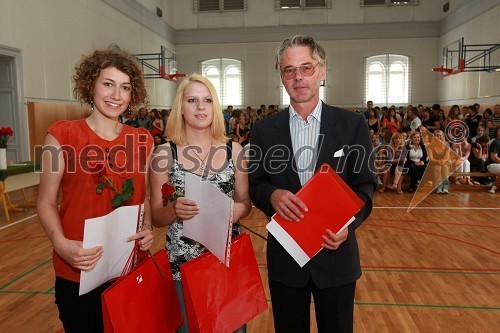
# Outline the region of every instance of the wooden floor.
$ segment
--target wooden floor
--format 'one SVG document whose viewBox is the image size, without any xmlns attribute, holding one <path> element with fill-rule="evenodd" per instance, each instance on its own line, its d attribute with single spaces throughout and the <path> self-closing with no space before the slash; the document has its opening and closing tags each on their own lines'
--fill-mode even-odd
<svg viewBox="0 0 500 333">
<path fill-rule="evenodd" d="M 431 194 L 412 211 L 406 211 L 413 195 L 409 194 L 399 195 L 392 191 L 375 194 L 375 207 L 371 216 L 357 231 L 363 274 L 357 285 L 355 304 L 355 332 L 500 332 L 500 193 L 490 195 L 486 189 L 468 190 L 452 186 L 450 195 Z M 59 332 L 62 326 L 58 320 L 53 291 L 54 279 L 51 258 L 51 246 L 39 224 L 34 207 L 21 212 L 11 214 L 12 220 L 8 225 L 0 214 L 0 332 Z M 267 310 L 248 324 L 248 333 L 274 332 L 271 311 Z M 268 297 L 265 252 L 263 241 L 252 235 L 255 251 Z M 264 234 L 266 220 L 257 209 L 243 223 Z M 155 250 L 164 246 L 164 230 L 156 230 Z M 27 193 L 36 199 L 37 189 L 32 188 Z M 12 195 L 13 201 L 20 200 L 20 195 Z M 310 332 L 317 332 L 314 326 Z"/>
</svg>

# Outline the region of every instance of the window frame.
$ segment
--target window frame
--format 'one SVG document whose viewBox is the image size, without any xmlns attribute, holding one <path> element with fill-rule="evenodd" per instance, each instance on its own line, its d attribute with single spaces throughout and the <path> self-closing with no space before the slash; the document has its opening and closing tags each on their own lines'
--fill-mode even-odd
<svg viewBox="0 0 500 333">
<path fill-rule="evenodd" d="M 244 107 L 245 97 L 245 93 L 244 84 L 245 80 L 244 65 L 244 61 L 239 59 L 219 57 L 221 58 L 217 58 L 205 59 L 199 62 L 199 70 L 200 74 L 210 80 L 216 89 L 221 107 L 225 107 L 232 104 L 234 108 L 240 108 Z M 234 93 L 230 91 L 234 84 L 228 84 L 228 79 L 234 79 L 239 78 L 239 89 L 239 102 L 237 103 L 231 99 Z M 207 71 L 211 69 L 216 69 L 218 72 L 218 76 L 212 75 L 207 75 Z M 239 75 L 228 73 L 230 68 L 235 68 L 239 71 Z"/>
<path fill-rule="evenodd" d="M 419 4 L 419 0 L 366 0 L 360 0 L 360 6 L 363 7 L 387 6 L 418 6 Z"/>
<path fill-rule="evenodd" d="M 248 10 L 248 0 L 193 0 L 193 13 L 206 13 L 221 12 L 219 13 L 226 12 L 239 12 Z M 226 9 L 226 2 L 231 3 L 241 3 L 242 8 L 230 9 Z M 202 10 L 203 4 L 202 6 L 202 1 L 211 1 L 213 9 Z M 209 5 L 207 2 L 203 5 Z M 217 3 L 217 8 L 214 7 Z"/>
<path fill-rule="evenodd" d="M 363 102 L 371 100 L 376 104 L 383 105 L 410 104 L 411 100 L 413 68 L 412 64 L 413 60 L 411 56 L 399 54 L 380 54 L 371 56 L 364 57 Z M 370 88 L 370 83 L 374 75 L 380 75 L 380 88 L 382 97 L 375 96 L 374 87 Z M 370 70 L 375 65 L 382 67 L 380 73 Z M 393 87 L 398 87 L 404 85 L 399 95 L 395 95 L 396 91 Z M 403 83 L 396 84 L 399 75 L 403 75 Z M 400 65 L 403 70 L 390 70 L 396 65 Z"/>
<path fill-rule="evenodd" d="M 331 0 L 275 0 L 275 10 L 279 11 L 282 10 L 300 10 L 321 9 L 327 9 L 331 8 Z M 313 5 L 317 2 L 324 2 L 324 5 Z M 289 2 L 290 6 L 283 5 L 282 2 Z"/>
</svg>

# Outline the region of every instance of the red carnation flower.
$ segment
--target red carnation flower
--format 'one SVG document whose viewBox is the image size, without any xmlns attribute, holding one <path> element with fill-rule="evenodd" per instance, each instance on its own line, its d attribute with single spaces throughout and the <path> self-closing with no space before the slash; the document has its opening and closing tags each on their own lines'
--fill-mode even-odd
<svg viewBox="0 0 500 333">
<path fill-rule="evenodd" d="M 164 183 L 162 186 L 161 190 L 162 194 L 162 199 L 169 199 L 174 194 L 175 190 L 175 188 L 171 185 L 168 183 Z"/>
</svg>

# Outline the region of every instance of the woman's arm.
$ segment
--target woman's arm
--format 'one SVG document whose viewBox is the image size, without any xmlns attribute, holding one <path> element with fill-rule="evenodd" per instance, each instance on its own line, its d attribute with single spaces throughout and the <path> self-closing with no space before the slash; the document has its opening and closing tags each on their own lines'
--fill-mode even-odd
<svg viewBox="0 0 500 333">
<path fill-rule="evenodd" d="M 153 123 L 153 127 L 154 127 L 163 132 L 163 127 L 164 129 L 163 122 L 161 119 L 155 119 L 155 121 Z"/>
<path fill-rule="evenodd" d="M 234 172 L 235 178 L 233 200 L 234 200 L 233 217 L 233 222 L 237 221 L 241 218 L 245 217 L 251 212 L 251 203 L 249 195 L 249 184 L 247 170 L 248 172 L 248 162 L 245 156 L 245 151 L 239 143 L 232 142 L 232 158 L 235 165 Z"/>
<path fill-rule="evenodd" d="M 65 164 L 60 144 L 51 134 L 48 134 L 44 143 L 44 152 L 42 156 L 42 165 L 37 205 L 38 217 L 42 227 L 47 235 L 55 250 L 61 257 L 76 269 L 86 271 L 93 269 L 103 252 L 103 248 L 99 246 L 89 249 L 84 249 L 82 241 L 71 240 L 65 237 L 61 222 L 58 209 L 58 196 L 61 183 L 65 168 Z"/>
<path fill-rule="evenodd" d="M 462 156 L 464 160 L 468 160 L 469 156 L 470 156 L 471 150 L 472 145 L 471 144 L 467 144 L 467 145 L 464 151 L 463 149 L 462 152 L 463 156 Z"/>
<path fill-rule="evenodd" d="M 477 143 L 471 144 L 471 151 L 474 157 L 480 159 L 482 155 L 482 147 L 479 143 L 475 142 Z"/>
<path fill-rule="evenodd" d="M 236 125 L 236 130 L 235 132 L 238 138 L 241 139 L 242 137 L 240 133 L 241 127 L 239 123 Z"/>
<path fill-rule="evenodd" d="M 178 217 L 184 220 L 188 220 L 195 216 L 199 210 L 195 202 L 184 197 L 180 197 L 175 200 L 171 201 L 165 206 L 163 205 L 162 190 L 163 184 L 168 184 L 169 178 L 168 173 L 172 164 L 172 157 L 171 148 L 169 144 L 164 144 L 157 147 L 157 151 L 153 153 L 150 171 L 150 195 L 152 223 L 157 227 L 163 227 L 169 225 Z"/>
<path fill-rule="evenodd" d="M 438 163 L 439 163 L 439 160 L 435 159 L 434 156 L 434 151 L 432 150 L 435 148 L 431 145 L 430 144 L 428 151 L 427 149 L 427 153 L 429 158 L 429 162 Z"/>
<path fill-rule="evenodd" d="M 490 157 L 491 161 L 493 161 L 495 163 L 500 163 L 500 157 L 498 157 L 498 152 L 490 152 Z"/>
</svg>

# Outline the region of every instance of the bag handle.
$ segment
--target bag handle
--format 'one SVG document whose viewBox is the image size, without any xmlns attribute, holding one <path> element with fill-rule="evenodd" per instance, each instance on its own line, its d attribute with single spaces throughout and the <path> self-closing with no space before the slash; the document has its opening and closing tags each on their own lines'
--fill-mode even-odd
<svg viewBox="0 0 500 333">
<path fill-rule="evenodd" d="M 135 267 L 146 258 L 142 255 L 143 251 L 139 252 L 139 240 L 135 240 L 134 246 L 121 273 L 120 278 L 128 274 Z M 141 205 L 138 211 L 137 224 L 137 232 L 142 229 L 143 219 L 143 205 Z M 151 258 L 161 277 L 164 278 L 164 276 L 161 269 L 150 250 L 148 248 L 147 252 L 147 256 Z"/>
</svg>

